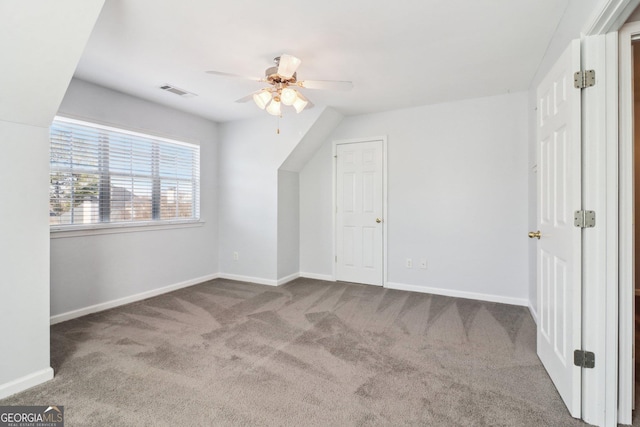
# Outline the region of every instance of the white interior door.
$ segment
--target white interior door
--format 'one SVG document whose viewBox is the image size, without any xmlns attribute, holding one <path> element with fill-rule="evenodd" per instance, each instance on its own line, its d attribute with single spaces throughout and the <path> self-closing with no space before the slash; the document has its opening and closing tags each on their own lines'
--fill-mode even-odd
<svg viewBox="0 0 640 427">
<path fill-rule="evenodd" d="M 337 161 L 336 177 L 336 280 L 383 286 L 383 141 L 378 141 L 338 144 L 336 148 Z"/>
<path fill-rule="evenodd" d="M 574 226 L 574 211 L 581 209 L 581 90 L 574 88 L 573 74 L 580 69 L 580 40 L 575 40 L 569 46 L 537 89 L 538 209 L 538 228 L 541 236 L 537 243 L 537 306 L 538 314 L 537 339 L 537 352 L 572 416 L 577 418 L 581 417 L 581 369 L 573 364 L 574 349 L 581 349 L 581 228 Z"/>
</svg>

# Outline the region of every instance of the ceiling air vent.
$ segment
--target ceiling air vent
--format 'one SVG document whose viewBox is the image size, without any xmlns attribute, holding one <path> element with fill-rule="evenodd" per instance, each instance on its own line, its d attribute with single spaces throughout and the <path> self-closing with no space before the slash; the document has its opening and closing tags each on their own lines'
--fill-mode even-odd
<svg viewBox="0 0 640 427">
<path fill-rule="evenodd" d="M 187 91 L 168 84 L 166 84 L 162 86 L 161 85 L 160 89 L 170 92 L 183 97 L 193 97 L 198 96 L 195 94 Z"/>
</svg>

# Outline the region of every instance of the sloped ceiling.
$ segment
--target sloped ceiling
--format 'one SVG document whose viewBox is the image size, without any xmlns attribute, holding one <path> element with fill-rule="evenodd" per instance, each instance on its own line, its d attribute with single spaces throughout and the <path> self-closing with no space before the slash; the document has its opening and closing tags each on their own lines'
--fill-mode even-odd
<svg viewBox="0 0 640 427">
<path fill-rule="evenodd" d="M 44 0 L 33 0 L 26 5 L 23 1 L 0 1 L 0 51 L 2 55 L 0 61 L 0 120 L 42 127 L 48 127 L 59 107 L 80 56 L 103 4 L 103 0 L 66 0 L 63 5 Z"/>
<path fill-rule="evenodd" d="M 218 121 L 227 121 L 265 114 L 251 102 L 239 104 L 233 101 L 263 87 L 260 83 L 205 74 L 206 69 L 260 77 L 278 54 L 287 53 L 303 59 L 298 74 L 300 79 L 352 80 L 355 88 L 349 92 L 304 90 L 315 105 L 332 107 L 345 116 L 524 90 L 528 88 L 553 33 L 565 10 L 568 0 L 397 0 L 393 2 L 377 0 L 326 0 L 319 2 L 284 0 L 273 2 L 251 0 L 226 2 L 206 0 L 107 0 L 75 74 L 78 78 Z M 167 82 L 199 96 L 186 99 L 157 89 Z M 283 114 L 296 114 L 292 109 Z"/>
</svg>

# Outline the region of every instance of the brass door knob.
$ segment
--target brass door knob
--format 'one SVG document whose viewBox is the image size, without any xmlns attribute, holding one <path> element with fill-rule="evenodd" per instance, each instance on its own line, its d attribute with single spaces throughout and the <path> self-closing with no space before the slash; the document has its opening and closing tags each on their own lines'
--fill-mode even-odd
<svg viewBox="0 0 640 427">
<path fill-rule="evenodd" d="M 541 233 L 539 230 L 535 232 L 530 232 L 528 233 L 528 237 L 533 239 L 534 238 L 540 239 L 541 237 Z"/>
<path fill-rule="evenodd" d="M 376 218 L 376 223 L 381 223 L 382 222 L 381 218 Z"/>
</svg>

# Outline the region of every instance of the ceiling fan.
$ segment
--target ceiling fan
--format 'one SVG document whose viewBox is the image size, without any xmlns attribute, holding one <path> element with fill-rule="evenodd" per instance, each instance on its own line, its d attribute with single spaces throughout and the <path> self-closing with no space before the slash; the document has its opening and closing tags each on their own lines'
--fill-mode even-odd
<svg viewBox="0 0 640 427">
<path fill-rule="evenodd" d="M 241 103 L 253 99 L 258 107 L 265 110 L 270 114 L 280 117 L 282 110 L 282 105 L 292 106 L 298 114 L 306 108 L 311 108 L 313 105 L 297 88 L 314 89 L 349 90 L 353 87 L 353 83 L 349 81 L 317 80 L 307 80 L 301 81 L 297 80 L 297 70 L 301 63 L 300 59 L 291 55 L 283 54 L 274 59 L 275 66 L 265 69 L 265 78 L 256 78 L 246 77 L 230 73 L 215 71 L 207 71 L 207 73 L 224 77 L 243 78 L 255 81 L 268 83 L 269 86 L 235 101 Z"/>
</svg>

